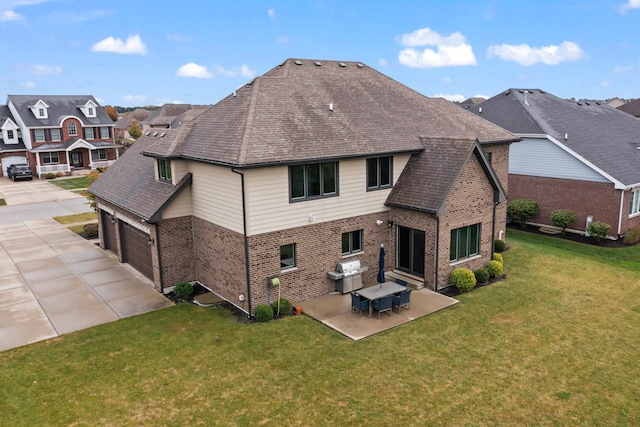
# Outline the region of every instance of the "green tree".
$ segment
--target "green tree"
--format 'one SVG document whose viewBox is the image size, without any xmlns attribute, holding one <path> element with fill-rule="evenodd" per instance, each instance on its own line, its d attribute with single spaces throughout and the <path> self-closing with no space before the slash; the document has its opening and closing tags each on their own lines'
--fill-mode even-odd
<svg viewBox="0 0 640 427">
<path fill-rule="evenodd" d="M 142 131 L 136 120 L 133 120 L 128 130 L 129 134 L 133 139 L 137 139 L 142 135 Z"/>
<path fill-rule="evenodd" d="M 118 120 L 118 114 L 115 108 L 111 106 L 106 106 L 105 109 L 105 111 L 114 123 L 115 122 Z"/>
<path fill-rule="evenodd" d="M 558 227 L 562 228 L 562 234 L 565 235 L 565 229 L 575 221 L 577 215 L 573 211 L 569 210 L 553 210 L 550 217 L 553 224 Z"/>
</svg>

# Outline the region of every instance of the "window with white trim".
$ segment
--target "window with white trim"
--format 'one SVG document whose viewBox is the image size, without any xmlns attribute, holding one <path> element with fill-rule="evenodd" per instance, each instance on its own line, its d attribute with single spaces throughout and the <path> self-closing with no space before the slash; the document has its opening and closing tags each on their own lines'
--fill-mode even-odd
<svg viewBox="0 0 640 427">
<path fill-rule="evenodd" d="M 367 190 L 373 190 L 392 187 L 392 169 L 393 157 L 389 156 L 373 158 L 367 159 Z"/>
<path fill-rule="evenodd" d="M 462 260 L 479 254 L 479 224 L 472 225 L 451 230 L 450 251 L 450 261 L 452 262 Z"/>
<path fill-rule="evenodd" d="M 46 164 L 55 164 L 59 163 L 59 159 L 58 152 L 43 152 L 42 155 L 43 163 Z"/>
<path fill-rule="evenodd" d="M 38 111 L 38 116 L 41 118 L 47 117 L 45 116 L 45 112 L 44 108 L 39 108 Z"/>
<path fill-rule="evenodd" d="M 51 140 L 54 141 L 60 141 L 61 139 L 61 134 L 60 129 L 51 129 Z"/>
<path fill-rule="evenodd" d="M 88 115 L 90 116 L 94 116 L 94 108 L 90 107 L 88 109 Z"/>
<path fill-rule="evenodd" d="M 91 151 L 91 155 L 92 161 L 102 160 L 106 160 L 107 156 L 106 149 L 97 149 Z"/>
<path fill-rule="evenodd" d="M 296 267 L 296 251 L 295 242 L 290 244 L 282 245 L 280 248 L 280 266 L 281 270 L 286 270 L 291 269 Z"/>
<path fill-rule="evenodd" d="M 7 130 L 7 139 L 14 139 L 14 131 L 10 129 L 11 130 Z"/>
<path fill-rule="evenodd" d="M 100 138 L 103 139 L 108 139 L 109 137 L 109 128 L 107 127 L 100 127 Z"/>
<path fill-rule="evenodd" d="M 338 194 L 338 177 L 337 179 L 338 166 L 338 162 L 328 162 L 324 163 L 319 163 L 289 166 L 290 197 L 291 201 L 320 198 L 325 197 L 334 196 Z"/>
<path fill-rule="evenodd" d="M 45 137 L 44 130 L 42 129 L 35 129 L 34 132 L 34 138 L 35 142 L 43 142 L 45 141 Z"/>
<path fill-rule="evenodd" d="M 342 233 L 342 255 L 350 255 L 350 254 L 362 252 L 363 242 L 362 236 L 363 234 L 363 230 L 357 230 L 353 231 Z"/>
<path fill-rule="evenodd" d="M 629 214 L 632 215 L 640 213 L 640 189 L 636 189 L 638 190 L 635 190 L 631 193 L 630 208 Z"/>
<path fill-rule="evenodd" d="M 72 122 L 68 124 L 68 132 L 69 136 L 77 136 L 77 128 L 75 123 Z"/>
<path fill-rule="evenodd" d="M 92 128 L 85 128 L 85 138 L 88 139 L 94 139 L 94 129 Z"/>
</svg>

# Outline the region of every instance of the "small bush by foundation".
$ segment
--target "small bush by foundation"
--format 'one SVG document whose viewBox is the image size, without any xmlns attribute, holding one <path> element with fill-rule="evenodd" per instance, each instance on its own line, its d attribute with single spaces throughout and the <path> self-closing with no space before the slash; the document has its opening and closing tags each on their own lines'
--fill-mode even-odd
<svg viewBox="0 0 640 427">
<path fill-rule="evenodd" d="M 494 278 L 499 277 L 503 274 L 503 264 L 498 261 L 494 260 L 488 262 L 486 268 L 489 273 L 490 276 Z"/>
<path fill-rule="evenodd" d="M 471 290 L 475 286 L 477 282 L 475 277 L 474 272 L 469 269 L 460 267 L 453 270 L 450 276 L 450 282 L 461 292 L 467 292 Z"/>
<path fill-rule="evenodd" d="M 502 255 L 498 253 L 494 253 L 493 256 L 493 260 L 497 261 L 504 265 L 504 263 Z"/>
<path fill-rule="evenodd" d="M 278 301 L 272 302 L 271 306 L 274 316 L 279 313 L 279 316 L 286 316 L 290 315 L 293 309 L 292 303 L 288 300 L 282 297 L 279 301 L 279 309 L 278 306 Z"/>
<path fill-rule="evenodd" d="M 474 274 L 476 278 L 477 283 L 485 283 L 489 281 L 490 277 L 489 273 L 486 268 L 481 268 L 474 271 Z"/>
<path fill-rule="evenodd" d="M 260 304 L 255 307 L 254 316 L 256 321 L 261 322 L 265 322 L 273 319 L 274 315 L 273 310 L 271 306 L 267 304 Z"/>
<path fill-rule="evenodd" d="M 182 298 L 193 293 L 193 285 L 190 284 L 192 283 L 186 282 L 180 282 L 175 285 L 173 292 L 177 297 Z"/>
<path fill-rule="evenodd" d="M 506 242 L 503 240 L 496 239 L 495 241 L 494 239 L 494 251 L 497 252 L 504 252 L 506 249 Z"/>
</svg>

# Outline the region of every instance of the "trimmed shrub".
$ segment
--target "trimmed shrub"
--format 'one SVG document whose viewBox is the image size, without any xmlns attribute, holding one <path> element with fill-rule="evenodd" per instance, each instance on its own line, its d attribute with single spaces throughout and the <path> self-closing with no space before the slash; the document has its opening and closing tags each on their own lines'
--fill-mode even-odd
<svg viewBox="0 0 640 427">
<path fill-rule="evenodd" d="M 460 267 L 453 270 L 450 276 L 450 282 L 461 292 L 467 292 L 471 290 L 475 286 L 477 282 L 475 277 L 474 272 L 469 269 Z"/>
<path fill-rule="evenodd" d="M 489 273 L 486 268 L 481 268 L 474 271 L 474 275 L 476 279 L 477 283 L 485 283 L 489 281 L 490 277 Z"/>
<path fill-rule="evenodd" d="M 83 227 L 83 232 L 86 238 L 97 238 L 98 236 L 98 224 L 96 223 L 88 223 L 90 224 L 85 224 Z"/>
<path fill-rule="evenodd" d="M 551 212 L 550 218 L 553 224 L 558 227 L 562 228 L 562 233 L 564 236 L 566 228 L 574 222 L 576 218 L 576 214 L 570 210 L 564 210 L 555 210 Z"/>
<path fill-rule="evenodd" d="M 528 199 L 523 198 L 514 200 L 508 203 L 507 207 L 507 211 L 508 215 L 520 224 L 522 228 L 526 228 L 526 224 L 528 220 L 538 214 L 539 209 L 538 205 L 535 201 Z"/>
<path fill-rule="evenodd" d="M 55 179 L 56 177 L 57 176 L 53 173 L 47 173 L 43 175 L 43 178 L 46 179 Z"/>
<path fill-rule="evenodd" d="M 494 239 L 494 251 L 497 252 L 504 252 L 506 249 L 506 242 L 503 240 L 496 239 L 495 241 Z"/>
<path fill-rule="evenodd" d="M 279 303 L 279 311 L 278 310 L 278 301 L 273 302 L 271 305 L 272 310 L 274 314 L 274 316 L 279 312 L 279 317 L 280 316 L 286 316 L 290 315 L 293 309 L 293 307 L 292 303 L 288 300 L 284 298 L 280 298 Z"/>
<path fill-rule="evenodd" d="M 623 239 L 623 243 L 628 245 L 632 245 L 636 244 L 640 242 L 640 226 L 629 228 Z"/>
<path fill-rule="evenodd" d="M 193 293 L 193 286 L 188 282 L 180 282 L 175 285 L 173 292 L 178 298 L 182 298 L 192 293 Z"/>
<path fill-rule="evenodd" d="M 503 273 L 503 264 L 498 261 L 494 260 L 488 262 L 486 268 L 490 276 L 494 278 L 501 276 Z"/>
<path fill-rule="evenodd" d="M 587 227 L 587 232 L 600 244 L 602 243 L 608 234 L 611 228 L 609 224 L 599 221 L 592 221 Z"/>
<path fill-rule="evenodd" d="M 492 259 L 499 262 L 504 265 L 504 261 L 502 255 L 498 253 L 494 253 Z"/>
<path fill-rule="evenodd" d="M 56 172 L 55 174 L 56 178 L 62 177 L 64 175 L 63 172 Z"/>
<path fill-rule="evenodd" d="M 267 304 L 260 304 L 255 307 L 254 316 L 256 321 L 261 322 L 266 322 L 273 319 L 274 315 L 273 310 L 271 306 Z"/>
</svg>

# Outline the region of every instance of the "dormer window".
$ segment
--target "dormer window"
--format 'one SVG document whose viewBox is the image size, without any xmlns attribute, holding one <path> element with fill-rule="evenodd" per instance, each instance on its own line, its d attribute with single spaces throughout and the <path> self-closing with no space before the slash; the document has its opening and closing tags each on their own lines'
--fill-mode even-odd
<svg viewBox="0 0 640 427">
<path fill-rule="evenodd" d="M 90 107 L 89 109 L 88 107 L 88 114 L 89 116 L 93 116 L 95 115 L 94 108 Z"/>
<path fill-rule="evenodd" d="M 29 107 L 29 108 L 34 116 L 39 120 L 44 119 L 48 119 L 48 110 L 49 106 L 43 101 L 42 100 L 38 100 L 35 104 Z"/>
<path fill-rule="evenodd" d="M 172 182 L 171 165 L 169 160 L 163 159 L 157 159 L 158 175 L 158 180 L 171 183 Z"/>
<path fill-rule="evenodd" d="M 78 107 L 87 118 L 92 118 L 96 117 L 96 108 L 98 105 L 93 100 L 89 100 L 83 105 L 78 106 Z"/>
<path fill-rule="evenodd" d="M 13 140 L 14 138 L 14 131 L 12 130 L 8 130 L 7 133 L 7 139 L 9 140 Z"/>
<path fill-rule="evenodd" d="M 72 122 L 68 124 L 68 135 L 71 136 L 77 136 L 77 128 L 75 123 Z"/>
<path fill-rule="evenodd" d="M 39 108 L 38 111 L 38 117 L 43 118 L 45 118 L 45 109 L 43 108 Z"/>
</svg>

